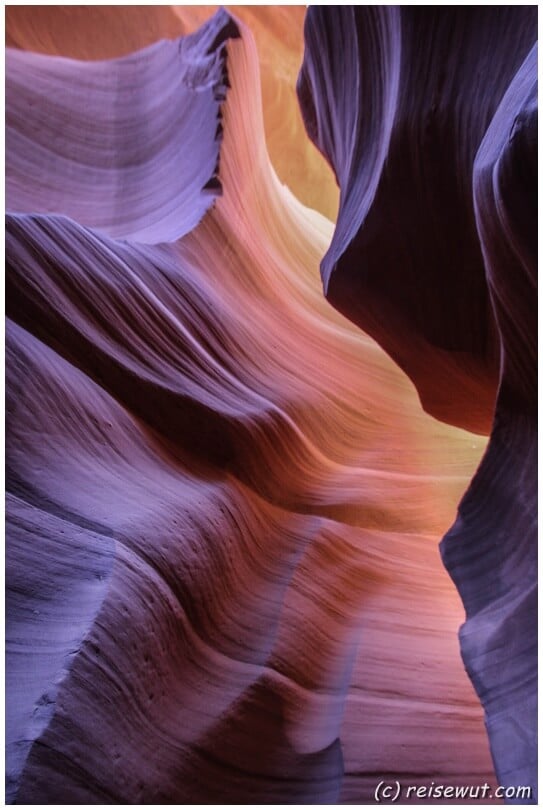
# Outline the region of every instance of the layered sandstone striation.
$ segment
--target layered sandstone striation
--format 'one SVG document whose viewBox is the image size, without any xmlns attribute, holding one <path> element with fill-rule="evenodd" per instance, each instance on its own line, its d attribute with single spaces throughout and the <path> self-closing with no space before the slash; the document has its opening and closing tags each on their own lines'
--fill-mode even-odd
<svg viewBox="0 0 543 810">
<path fill-rule="evenodd" d="M 175 37 L 184 10 L 156 7 L 136 11 L 96 9 L 89 13 L 113 49 L 118 28 L 121 52 L 90 52 L 79 9 L 29 17 L 13 8 L 7 64 L 7 564 L 7 763 L 9 800 L 21 803 L 243 803 L 372 801 L 378 779 L 475 785 L 494 781 L 481 709 L 458 654 L 457 630 L 463 616 L 459 596 L 442 566 L 437 547 L 485 450 L 486 439 L 441 422 L 422 410 L 414 385 L 374 341 L 323 298 L 318 266 L 334 235 L 332 222 L 302 204 L 277 175 L 268 158 L 256 46 L 246 25 L 223 10 L 188 38 L 152 43 L 152 39 Z M 503 120 L 479 155 L 481 189 L 489 166 L 500 160 L 506 179 L 532 144 L 532 120 L 526 112 L 515 146 L 501 159 Z M 497 291 L 509 271 L 490 258 L 519 226 L 514 219 L 503 229 L 475 202 Z M 72 13 L 73 37 L 47 22 Z M 457 578 L 468 583 L 461 554 Z M 81 54 L 62 50 L 78 42 Z"/>
<path fill-rule="evenodd" d="M 479 432 L 491 425 L 490 441 L 483 460 L 459 508 L 457 520 L 442 542 L 443 559 L 462 596 L 467 618 L 460 632 L 463 660 L 483 704 L 497 775 L 503 785 L 531 785 L 533 802 L 536 794 L 537 562 L 536 384 L 537 286 L 537 162 L 536 9 L 528 7 L 472 8 L 311 8 L 305 25 L 306 53 L 297 88 L 309 134 L 333 166 L 342 192 L 336 231 L 320 267 L 328 300 L 372 335 L 413 379 L 425 409 L 441 419 Z"/>
</svg>

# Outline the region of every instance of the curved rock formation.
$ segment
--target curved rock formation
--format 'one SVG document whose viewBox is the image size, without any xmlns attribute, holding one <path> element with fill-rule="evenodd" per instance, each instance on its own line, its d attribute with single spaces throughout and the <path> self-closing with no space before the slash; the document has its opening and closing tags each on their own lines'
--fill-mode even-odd
<svg viewBox="0 0 543 810">
<path fill-rule="evenodd" d="M 487 452 L 460 507 L 457 521 L 442 543 L 443 558 L 461 593 L 468 618 L 461 631 L 462 651 L 466 666 L 485 708 L 486 720 L 498 777 L 503 784 L 531 784 L 537 793 L 537 324 L 537 52 L 532 49 L 503 98 L 476 156 L 474 171 L 474 195 L 478 229 L 484 256 L 489 290 L 501 338 L 501 372 L 494 424 Z"/>
<path fill-rule="evenodd" d="M 132 126 L 116 128 L 120 109 L 111 101 L 112 130 L 134 154 L 146 146 L 148 112 L 175 118 L 171 98 L 183 99 L 177 73 L 163 74 L 160 96 L 152 92 L 154 67 L 170 60 L 182 70 L 187 44 L 164 42 L 106 66 L 7 51 L 8 82 L 17 79 L 18 96 L 7 94 L 8 109 L 33 93 L 37 68 L 43 80 L 39 97 L 14 124 L 8 145 L 7 302 L 8 659 L 8 798 L 19 803 L 371 802 L 379 778 L 398 778 L 410 783 L 481 784 L 492 780 L 481 710 L 462 668 L 455 635 L 462 613 L 457 595 L 440 562 L 437 546 L 483 453 L 485 441 L 423 414 L 413 385 L 377 345 L 330 306 L 323 297 L 317 267 L 332 237 L 332 223 L 300 203 L 274 173 L 266 153 L 256 49 L 246 26 L 221 12 L 189 44 L 191 65 L 200 65 L 203 133 L 196 151 L 173 147 L 181 134 L 172 126 L 163 145 L 172 176 L 165 216 L 157 216 L 153 198 L 166 190 L 151 179 L 138 198 L 136 186 L 121 181 L 125 167 L 114 149 L 104 171 L 101 147 L 61 183 L 65 153 L 98 142 L 105 118 L 87 113 L 110 95 L 114 70 L 120 103 L 131 88 L 133 105 L 121 105 Z M 188 201 L 184 183 L 217 148 L 218 85 L 225 86 L 219 170 L 222 195 L 205 196 L 195 181 Z M 86 123 L 85 139 L 54 115 L 60 80 L 93 76 L 92 93 L 70 97 L 71 110 Z M 29 149 L 43 121 L 53 130 L 48 143 L 63 142 L 62 154 L 44 166 Z M 207 213 L 189 233 L 187 223 L 204 198 Z M 33 195 L 26 165 L 44 185 L 43 196 Z M 110 178 L 118 178 L 117 206 L 111 205 Z M 103 194 L 107 208 L 86 207 Z M 85 181 L 76 173 L 91 162 Z M 132 84 L 134 74 L 152 82 Z"/>
<path fill-rule="evenodd" d="M 337 228 L 321 269 L 328 300 L 377 339 L 413 379 L 426 410 L 447 421 L 481 432 L 492 419 L 491 437 L 485 457 L 460 506 L 457 521 L 442 542 L 442 555 L 463 599 L 467 617 L 460 634 L 464 662 L 483 704 L 498 778 L 504 785 L 531 785 L 533 802 L 537 791 L 536 736 L 537 657 L 536 604 L 537 572 L 536 378 L 537 128 L 536 54 L 537 16 L 535 8 L 329 8 L 310 9 L 305 27 L 306 56 L 297 86 L 308 132 L 335 169 L 342 192 Z"/>
<path fill-rule="evenodd" d="M 76 62 L 72 60 L 53 60 L 33 54 L 11 51 L 7 87 L 6 146 L 10 155 L 6 178 L 6 199 L 9 210 L 66 213 L 81 223 L 114 237 L 149 243 L 172 241 L 189 232 L 200 221 L 220 187 L 218 176 L 219 104 L 225 97 L 227 79 L 221 42 L 236 32 L 234 23 L 225 16 L 222 27 L 208 26 L 183 40 L 154 45 L 132 57 L 103 62 Z M 81 104 L 82 93 L 88 103 Z"/>
<path fill-rule="evenodd" d="M 295 92 L 295 84 L 303 53 L 303 26 L 306 8 L 302 6 L 274 7 L 234 6 L 231 11 L 249 27 L 258 45 L 267 151 L 280 180 L 287 185 L 304 204 L 318 210 L 330 219 L 335 219 L 338 207 L 338 189 L 330 167 L 307 137 Z M 218 10 L 218 6 L 160 6 L 152 7 L 52 6 L 46 7 L 12 6 L 6 18 L 6 41 L 9 46 L 40 53 L 89 60 L 104 60 L 126 55 L 162 39 L 173 39 L 193 32 Z"/>
<path fill-rule="evenodd" d="M 342 192 L 335 235 L 321 266 L 327 300 L 378 340 L 415 382 L 424 408 L 438 418 L 478 432 L 488 432 L 494 410 L 499 358 L 499 343 L 489 298 L 472 197 L 472 171 L 476 153 L 502 97 L 537 37 L 536 10 L 530 7 L 422 8 L 376 6 L 310 9 L 305 25 L 306 53 L 297 89 L 309 134 L 334 169 Z"/>
</svg>

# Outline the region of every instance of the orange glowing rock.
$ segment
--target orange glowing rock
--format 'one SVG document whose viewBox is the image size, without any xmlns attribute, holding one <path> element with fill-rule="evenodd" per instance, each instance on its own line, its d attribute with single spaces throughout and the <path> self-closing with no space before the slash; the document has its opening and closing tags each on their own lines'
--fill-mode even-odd
<svg viewBox="0 0 543 810">
<path fill-rule="evenodd" d="M 332 308 L 323 296 L 318 266 L 332 239 L 334 198 L 321 160 L 302 138 L 291 87 L 301 51 L 301 10 L 240 9 L 239 17 L 255 26 L 262 64 L 267 65 L 262 106 L 257 48 L 247 25 L 238 19 L 240 37 L 216 48 L 218 64 L 225 58 L 229 87 L 223 105 L 219 173 L 222 190 L 196 227 L 182 237 L 145 240 L 78 221 L 79 195 L 58 195 L 55 213 L 22 208 L 29 191 L 19 175 L 8 196 L 7 272 L 8 356 L 8 517 L 14 540 L 8 550 L 8 608 L 18 632 L 8 638 L 10 796 L 20 802 L 239 803 L 371 801 L 378 780 L 401 772 L 409 783 L 482 784 L 492 772 L 481 709 L 459 659 L 457 629 L 463 617 L 460 600 L 440 561 L 438 547 L 487 442 L 424 414 L 413 385 L 376 343 Z M 14 9 L 8 9 L 8 42 L 21 48 L 95 59 L 117 56 L 200 23 L 202 10 L 178 7 Z M 16 117 L 7 171 L 40 118 L 54 105 L 54 77 L 66 62 L 41 61 L 46 90 L 24 120 Z M 85 65 L 94 92 L 73 101 L 91 136 L 96 122 L 91 102 L 106 90 L 98 75 Z M 134 86 L 134 103 L 143 113 L 160 104 L 159 84 Z M 81 197 L 99 192 L 104 173 L 95 171 L 81 185 Z M 170 43 L 129 59 L 161 59 Z M 10 64 L 20 65 L 20 55 L 8 53 L 8 112 L 11 103 Z M 135 204 L 118 186 L 126 222 Z M 53 176 L 65 150 L 59 148 L 46 169 Z M 182 197 L 172 196 L 173 211 L 185 216 Z M 67 543 L 73 556 L 68 572 L 61 564 Z M 137 145 L 146 133 L 134 125 L 129 133 Z M 58 144 L 74 145 L 59 123 Z M 231 31 L 224 13 L 210 25 Z M 270 57 L 278 39 L 283 41 L 276 65 Z M 25 152 L 34 173 L 46 170 Z"/>
</svg>

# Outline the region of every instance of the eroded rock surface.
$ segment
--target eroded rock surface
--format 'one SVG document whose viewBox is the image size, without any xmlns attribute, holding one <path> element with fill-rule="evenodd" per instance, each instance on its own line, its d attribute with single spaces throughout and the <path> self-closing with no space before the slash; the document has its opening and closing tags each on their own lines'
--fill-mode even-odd
<svg viewBox="0 0 543 810">
<path fill-rule="evenodd" d="M 335 170 L 342 194 L 336 231 L 321 268 L 327 299 L 379 341 L 413 379 L 425 409 L 439 418 L 479 432 L 492 425 L 488 450 L 461 504 L 456 522 L 442 542 L 443 558 L 462 596 L 468 618 L 460 632 L 463 660 L 483 704 L 498 779 L 505 785 L 530 785 L 536 797 L 537 547 L 536 395 L 537 275 L 537 166 L 536 9 L 527 7 L 473 8 L 310 8 L 305 26 L 306 52 L 298 89 L 308 132 Z"/>
<path fill-rule="evenodd" d="M 492 772 L 480 705 L 462 668 L 455 633 L 463 615 L 458 596 L 440 561 L 438 547 L 487 442 L 424 414 L 412 384 L 377 344 L 323 299 L 317 267 L 332 238 L 332 223 L 300 204 L 271 168 L 265 144 L 256 49 L 248 29 L 222 12 L 191 40 L 159 43 L 107 64 L 8 51 L 8 76 L 7 366 L 8 598 L 8 764 L 10 800 L 20 803 L 240 803 L 372 801 L 378 777 L 425 784 L 428 775 L 449 784 L 482 784 Z M 151 170 L 141 185 L 130 174 L 153 165 L 155 145 L 166 165 L 163 184 Z M 161 7 L 149 7 L 150 32 L 174 24 Z M 184 53 L 197 69 L 190 92 L 182 83 Z M 187 91 L 199 97 L 181 122 L 177 117 Z M 151 151 L 149 138 L 158 119 L 168 124 Z M 146 158 L 134 168 L 122 160 L 127 153 Z M 217 169 L 221 188 L 204 189 Z M 99 133 L 107 124 L 110 139 L 100 143 Z M 66 128 L 66 116 L 81 123 L 77 129 Z M 21 116 L 21 99 L 34 99 Z M 133 42 L 124 25 L 121 43 Z M 132 35 L 142 36 L 139 15 Z"/>
</svg>

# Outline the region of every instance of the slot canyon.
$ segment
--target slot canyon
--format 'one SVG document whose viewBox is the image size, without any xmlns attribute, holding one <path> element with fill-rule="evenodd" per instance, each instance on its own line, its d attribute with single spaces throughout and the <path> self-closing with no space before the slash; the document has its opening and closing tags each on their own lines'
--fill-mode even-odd
<svg viewBox="0 0 543 810">
<path fill-rule="evenodd" d="M 404 803 L 435 803 L 446 799 L 416 791 L 434 784 L 476 789 L 463 802 L 501 803 L 496 786 L 529 787 L 514 803 L 537 803 L 537 6 L 7 6 L 6 28 L 6 802 L 20 804 L 373 804 L 379 783 L 414 787 Z"/>
</svg>

